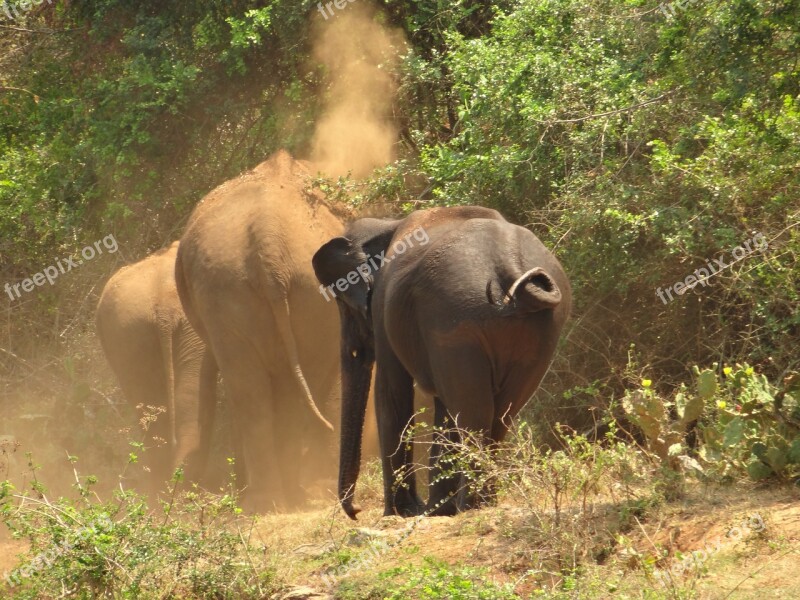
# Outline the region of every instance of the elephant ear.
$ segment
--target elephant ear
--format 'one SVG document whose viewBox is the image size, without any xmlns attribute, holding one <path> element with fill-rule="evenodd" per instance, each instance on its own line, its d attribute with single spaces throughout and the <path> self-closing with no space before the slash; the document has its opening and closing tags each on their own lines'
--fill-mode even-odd
<svg viewBox="0 0 800 600">
<path fill-rule="evenodd" d="M 324 244 L 315 254 L 311 261 L 317 278 L 324 288 L 328 288 L 332 296 L 342 301 L 356 311 L 366 319 L 368 314 L 369 306 L 369 293 L 372 287 L 373 281 L 367 261 L 367 256 L 361 248 L 345 237 L 337 237 Z"/>
</svg>

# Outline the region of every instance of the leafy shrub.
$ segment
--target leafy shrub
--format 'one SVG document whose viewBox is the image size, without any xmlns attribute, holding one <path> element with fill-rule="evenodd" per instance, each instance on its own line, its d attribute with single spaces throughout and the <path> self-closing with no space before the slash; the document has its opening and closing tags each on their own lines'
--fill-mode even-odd
<svg viewBox="0 0 800 600">
<path fill-rule="evenodd" d="M 161 502 L 161 510 L 150 511 L 144 498 L 131 491 L 118 491 L 110 501 L 101 501 L 92 489 L 96 479 L 89 477 L 77 483 L 80 499 L 75 501 L 63 498 L 55 501 L 48 499 L 42 486 L 35 483 L 28 493 L 19 493 L 6 481 L 0 489 L 0 517 L 16 538 L 26 539 L 30 544 L 18 567 L 5 575 L 5 590 L 0 592 L 22 600 L 57 597 L 67 594 L 77 598 L 113 597 L 118 598 L 207 597 L 226 598 L 261 598 L 275 588 L 274 576 L 265 561 L 264 553 L 249 542 L 253 521 L 242 516 L 234 494 L 220 496 L 194 491 L 177 493 L 180 471 L 174 479 L 171 498 Z"/>
<path fill-rule="evenodd" d="M 453 566 L 427 556 L 423 565 L 393 568 L 380 574 L 383 589 L 381 597 L 385 600 L 405 600 L 410 597 L 423 600 L 516 600 L 521 598 L 513 592 L 513 586 L 508 584 L 500 585 L 487 580 L 484 569 L 466 566 Z M 402 579 L 402 583 L 391 583 L 398 578 Z"/>
<path fill-rule="evenodd" d="M 745 470 L 752 479 L 759 480 L 774 477 L 784 480 L 792 480 L 800 477 L 800 379 L 796 374 L 788 376 L 781 391 L 772 386 L 764 375 L 755 372 L 753 368 L 746 365 L 724 368 L 722 380 L 714 405 L 707 407 L 708 415 L 701 426 L 703 444 L 699 454 L 706 464 L 715 468 L 722 474 Z"/>
<path fill-rule="evenodd" d="M 610 429 L 601 443 L 592 443 L 584 436 L 558 426 L 561 447 L 542 449 L 538 443 L 536 429 L 524 421 L 516 424 L 506 441 L 490 446 L 474 433 L 458 429 L 434 429 L 432 436 L 425 436 L 428 427 L 419 423 L 407 434 L 423 444 L 441 443 L 444 450 L 440 463 L 443 467 L 440 477 L 462 476 L 460 493 L 490 502 L 493 489 L 505 505 L 517 507 L 502 519 L 501 528 L 506 536 L 515 540 L 523 539 L 531 550 L 525 557 L 538 583 L 545 583 L 544 573 L 569 573 L 587 561 L 600 560 L 609 555 L 615 543 L 615 533 L 630 528 L 633 516 L 642 517 L 663 502 L 662 475 L 641 451 L 617 440 L 616 422 L 610 422 Z M 427 470 L 426 466 L 416 465 L 417 470 Z"/>
</svg>

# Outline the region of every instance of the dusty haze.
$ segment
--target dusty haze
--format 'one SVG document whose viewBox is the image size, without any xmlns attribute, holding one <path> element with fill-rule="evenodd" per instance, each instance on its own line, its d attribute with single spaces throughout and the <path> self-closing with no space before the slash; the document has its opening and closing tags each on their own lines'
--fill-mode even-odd
<svg viewBox="0 0 800 600">
<path fill-rule="evenodd" d="M 397 85 L 392 74 L 406 48 L 403 34 L 398 30 L 390 30 L 375 21 L 375 8 L 363 2 L 357 2 L 337 11 L 326 20 L 318 13 L 313 14 L 315 42 L 311 58 L 326 66 L 331 87 L 313 137 L 311 159 L 327 175 L 335 177 L 351 172 L 354 178 L 367 176 L 373 169 L 387 164 L 394 159 L 394 147 L 397 137 L 397 130 L 391 118 L 391 108 Z"/>
</svg>

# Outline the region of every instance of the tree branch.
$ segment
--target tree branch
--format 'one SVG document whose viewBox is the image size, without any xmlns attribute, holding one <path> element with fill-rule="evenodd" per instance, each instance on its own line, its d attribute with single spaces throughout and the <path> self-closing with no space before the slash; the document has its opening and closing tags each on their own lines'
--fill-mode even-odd
<svg viewBox="0 0 800 600">
<path fill-rule="evenodd" d="M 582 122 L 587 120 L 609 116 L 633 110 L 652 104 L 656 103 L 676 93 L 680 88 L 669 91 L 659 96 L 630 106 L 623 108 L 605 112 L 572 119 L 561 119 L 548 121 L 534 120 L 536 122 L 545 125 L 552 125 L 557 124 Z"/>
<path fill-rule="evenodd" d="M 14 87 L 6 86 L 0 86 L 0 92 L 7 91 L 16 91 L 25 93 L 29 94 L 33 97 L 35 102 L 38 103 L 39 101 L 39 96 L 32 92 L 26 89 Z"/>
<path fill-rule="evenodd" d="M 4 29 L 28 33 L 46 34 L 51 35 L 63 33 L 66 33 L 83 30 L 85 29 L 85 27 L 64 29 L 58 30 L 36 29 L 30 29 L 16 26 L 4 25 L 0 25 L 0 29 Z"/>
</svg>

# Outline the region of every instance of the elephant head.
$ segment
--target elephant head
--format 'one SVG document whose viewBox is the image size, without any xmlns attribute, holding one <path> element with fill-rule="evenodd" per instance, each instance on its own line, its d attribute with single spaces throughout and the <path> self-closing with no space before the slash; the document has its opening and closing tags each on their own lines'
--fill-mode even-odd
<svg viewBox="0 0 800 600">
<path fill-rule="evenodd" d="M 358 221 L 352 225 L 348 231 L 348 237 L 338 237 L 331 240 L 320 248 L 314 256 L 312 262 L 317 278 L 322 284 L 321 288 L 330 292 L 336 299 L 341 301 L 368 326 L 371 294 L 377 272 L 385 261 L 385 255 L 391 239 L 402 220 L 384 220 L 367 218 Z"/>
</svg>

